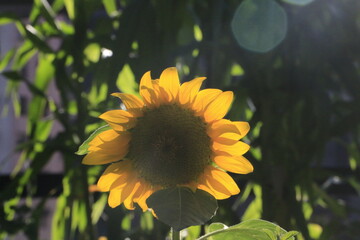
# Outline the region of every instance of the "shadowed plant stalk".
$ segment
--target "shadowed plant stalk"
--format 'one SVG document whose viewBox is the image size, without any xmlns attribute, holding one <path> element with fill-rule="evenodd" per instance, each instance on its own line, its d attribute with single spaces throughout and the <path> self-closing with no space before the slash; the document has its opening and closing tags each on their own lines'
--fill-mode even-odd
<svg viewBox="0 0 360 240">
<path fill-rule="evenodd" d="M 172 228 L 171 227 L 171 232 L 172 240 L 180 240 L 181 238 L 181 232 L 179 231 L 177 231 Z"/>
</svg>

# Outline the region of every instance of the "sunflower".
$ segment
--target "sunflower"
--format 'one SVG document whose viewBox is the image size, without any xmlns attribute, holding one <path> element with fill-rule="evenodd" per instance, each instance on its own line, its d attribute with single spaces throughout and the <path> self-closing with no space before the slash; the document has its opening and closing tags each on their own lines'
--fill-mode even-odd
<svg viewBox="0 0 360 240">
<path fill-rule="evenodd" d="M 123 93 L 115 93 L 111 95 L 120 98 L 127 110 L 116 109 L 108 111 L 99 116 L 110 126 L 109 130 L 104 131 L 97 135 L 89 144 L 88 153 L 83 160 L 83 164 L 92 165 L 109 164 L 97 183 L 99 190 L 109 192 L 108 202 L 111 207 L 115 207 L 123 203 L 127 209 L 134 209 L 136 202 L 145 212 L 148 208 L 146 200 L 153 192 L 163 189 L 179 186 L 186 186 L 193 190 L 200 189 L 209 193 L 217 199 L 225 199 L 240 192 L 236 183 L 226 171 L 242 174 L 253 172 L 253 165 L 242 155 L 249 150 L 249 145 L 238 140 L 245 136 L 249 130 L 249 124 L 245 122 L 223 119 L 230 107 L 233 99 L 233 94 L 230 90 L 224 92 L 218 89 L 210 89 L 200 90 L 201 85 L 205 78 L 199 77 L 180 85 L 177 68 L 167 68 L 161 74 L 159 79 L 152 80 L 149 72 L 145 73 L 140 82 L 140 94 L 142 99 L 134 95 Z"/>
</svg>

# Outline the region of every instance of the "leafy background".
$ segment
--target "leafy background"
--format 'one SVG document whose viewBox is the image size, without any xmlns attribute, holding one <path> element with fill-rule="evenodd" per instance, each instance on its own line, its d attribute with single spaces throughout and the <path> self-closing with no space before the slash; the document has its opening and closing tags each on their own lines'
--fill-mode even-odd
<svg viewBox="0 0 360 240">
<path fill-rule="evenodd" d="M 21 18 L 13 12 L 0 12 L 0 25 L 15 24 L 23 40 L 19 47 L 1 53 L 0 70 L 7 83 L 4 99 L 8 100 L 1 110 L 2 116 L 10 113 L 8 108 L 15 108 L 15 116 L 26 110 L 26 135 L 13 151 L 21 154 L 7 184 L 1 183 L 0 202 L 0 239 L 22 233 L 29 239 L 39 239 L 39 231 L 46 203 L 50 199 L 56 199 L 51 231 L 51 239 L 96 239 L 100 236 L 106 236 L 110 239 L 123 239 L 128 236 L 134 239 L 164 239 L 168 232 L 168 227 L 152 218 L 151 213 L 129 212 L 120 207 L 110 210 L 106 204 L 106 195 L 92 190 L 104 167 L 86 167 L 81 165 L 81 157 L 74 154 L 81 143 L 97 128 L 104 124 L 96 117 L 107 109 L 118 107 L 118 102 L 110 97 L 110 93 L 118 91 L 137 94 L 139 78 L 149 69 L 156 78 L 165 67 L 177 66 L 184 82 L 198 76 L 207 76 L 206 87 L 235 91 L 236 98 L 228 119 L 249 121 L 252 129 L 247 139 L 252 147 L 247 156 L 254 165 L 255 172 L 247 176 L 232 175 L 242 188 L 241 195 L 219 202 L 220 208 L 212 221 L 232 225 L 245 220 L 260 218 L 275 222 L 285 229 L 301 231 L 300 239 L 358 239 L 360 218 L 359 202 L 360 186 L 359 172 L 360 158 L 360 68 L 360 2 L 356 0 L 238 0 L 185 1 L 165 0 L 53 0 L 34 0 L 30 13 L 26 18 Z M 43 169 L 54 154 L 60 154 L 64 169 L 60 184 L 39 197 L 36 182 Z M 193 239 L 208 230 L 207 226 L 189 227 L 187 239 Z M 24 105 L 20 104 L 19 88 L 25 86 L 32 95 Z M 36 62 L 33 76 L 27 76 L 23 71 L 32 60 Z M 49 94 L 49 86 L 55 86 L 57 99 Z M 327 163 L 335 159 L 341 167 Z"/>
</svg>

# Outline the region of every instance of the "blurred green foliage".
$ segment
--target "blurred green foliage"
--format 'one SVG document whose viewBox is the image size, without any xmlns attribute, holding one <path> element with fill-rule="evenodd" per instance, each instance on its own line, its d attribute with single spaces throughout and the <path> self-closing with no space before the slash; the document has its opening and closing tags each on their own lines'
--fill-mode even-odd
<svg viewBox="0 0 360 240">
<path fill-rule="evenodd" d="M 284 228 L 301 231 L 303 239 L 357 239 L 360 234 L 358 217 L 359 210 L 331 192 L 324 182 L 335 178 L 350 186 L 355 197 L 360 195 L 359 167 L 360 163 L 360 23 L 360 2 L 356 0 L 273 1 L 267 0 L 224 1 L 220 0 L 205 1 L 145 0 L 53 0 L 34 0 L 28 19 L 22 19 L 11 13 L 0 13 L 0 24 L 15 24 L 23 40 L 20 46 L 2 54 L 0 72 L 7 80 L 6 98 L 12 99 L 11 104 L 19 115 L 22 106 L 27 109 L 26 139 L 15 148 L 21 154 L 10 184 L 3 187 L 0 193 L 0 238 L 22 232 L 30 239 L 38 239 L 41 218 L 46 201 L 54 196 L 54 190 L 35 204 L 32 197 L 36 189 L 35 179 L 54 154 L 60 152 L 65 170 L 52 224 L 52 239 L 94 239 L 105 234 L 110 239 L 163 239 L 168 233 L 167 227 L 152 218 L 151 214 L 138 211 L 128 212 L 121 207 L 110 209 L 106 206 L 106 196 L 87 190 L 95 183 L 102 171 L 103 167 L 86 167 L 81 165 L 81 157 L 74 154 L 79 146 L 94 130 L 104 124 L 96 117 L 107 109 L 119 107 L 117 101 L 109 97 L 112 92 L 136 93 L 140 76 L 151 69 L 153 79 L 166 67 L 177 66 L 184 82 L 196 76 L 207 76 L 206 86 L 235 91 L 236 99 L 228 116 L 232 120 L 248 120 L 253 128 L 247 139 L 253 147 L 247 155 L 255 167 L 254 173 L 247 176 L 233 175 L 241 185 L 247 180 L 240 196 L 219 202 L 218 214 L 213 220 L 232 226 L 242 220 L 261 218 L 275 222 Z M 346 149 L 349 163 L 347 173 L 323 167 L 325 148 L 331 140 Z M 18 90 L 23 84 L 31 93 L 31 100 L 24 106 L 20 105 Z M 27 79 L 22 70 L 34 58 L 37 63 L 34 77 Z M 192 240 L 208 229 L 193 226 L 186 231 Z M 58 98 L 48 95 L 51 84 L 56 87 Z M 57 133 L 53 131 L 55 125 L 61 126 Z M 21 201 L 25 189 L 27 193 L 25 201 Z M 7 114 L 5 106 L 1 114 Z M 246 25 L 248 19 L 252 25 Z"/>
</svg>

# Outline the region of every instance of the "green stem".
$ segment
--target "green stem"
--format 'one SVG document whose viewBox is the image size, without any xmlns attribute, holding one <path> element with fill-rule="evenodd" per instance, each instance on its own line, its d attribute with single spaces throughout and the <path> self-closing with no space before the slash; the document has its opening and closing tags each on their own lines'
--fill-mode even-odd
<svg viewBox="0 0 360 240">
<path fill-rule="evenodd" d="M 171 232 L 172 238 L 170 239 L 175 240 L 180 240 L 181 239 L 180 232 L 181 231 L 177 231 L 172 228 L 171 227 Z"/>
</svg>

